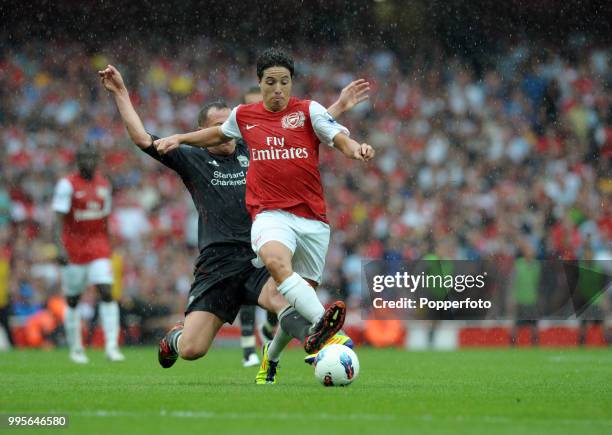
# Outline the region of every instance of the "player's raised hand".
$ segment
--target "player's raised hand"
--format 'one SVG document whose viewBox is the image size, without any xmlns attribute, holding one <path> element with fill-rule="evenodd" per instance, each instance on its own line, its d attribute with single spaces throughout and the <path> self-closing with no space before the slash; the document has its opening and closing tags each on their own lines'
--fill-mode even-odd
<svg viewBox="0 0 612 435">
<path fill-rule="evenodd" d="M 363 161 L 367 161 L 371 160 L 374 156 L 375 155 L 375 151 L 372 146 L 369 145 L 365 143 L 362 143 L 355 151 L 353 157 L 354 159 Z"/>
<path fill-rule="evenodd" d="M 159 139 L 153 142 L 153 144 L 158 152 L 161 154 L 165 154 L 170 151 L 174 149 L 178 148 L 181 142 L 180 139 L 180 135 L 173 135 L 168 137 Z"/>
<path fill-rule="evenodd" d="M 114 94 L 118 94 L 122 92 L 127 92 L 127 89 L 125 85 L 122 77 L 118 70 L 114 66 L 109 64 L 104 70 L 98 71 L 100 78 L 101 82 L 105 88 L 109 91 Z"/>
<path fill-rule="evenodd" d="M 370 84 L 364 79 L 359 79 L 352 82 L 348 85 L 342 89 L 338 102 L 339 102 L 343 110 L 347 111 L 351 109 L 356 105 L 368 99 L 369 97 L 368 93 L 370 89 Z"/>
</svg>

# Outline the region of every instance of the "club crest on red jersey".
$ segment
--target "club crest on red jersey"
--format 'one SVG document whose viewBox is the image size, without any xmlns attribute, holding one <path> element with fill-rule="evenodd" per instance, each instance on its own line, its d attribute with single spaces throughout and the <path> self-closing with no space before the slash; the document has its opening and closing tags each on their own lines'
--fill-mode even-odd
<svg viewBox="0 0 612 435">
<path fill-rule="evenodd" d="M 302 111 L 298 111 L 284 116 L 281 121 L 282 127 L 285 129 L 293 129 L 301 127 L 304 125 L 306 119 L 305 115 Z"/>
</svg>

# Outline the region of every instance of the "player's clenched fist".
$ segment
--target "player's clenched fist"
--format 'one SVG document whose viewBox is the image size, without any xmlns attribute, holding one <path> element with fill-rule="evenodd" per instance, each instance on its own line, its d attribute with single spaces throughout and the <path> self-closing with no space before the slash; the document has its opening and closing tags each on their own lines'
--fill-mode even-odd
<svg viewBox="0 0 612 435">
<path fill-rule="evenodd" d="M 364 161 L 368 161 L 374 157 L 375 153 L 373 147 L 365 143 L 362 143 L 355 151 L 353 157 L 355 159 Z"/>
<path fill-rule="evenodd" d="M 153 142 L 156 149 L 160 154 L 165 154 L 170 151 L 178 148 L 181 142 L 180 139 L 180 135 L 173 135 L 168 137 L 159 139 Z"/>
</svg>

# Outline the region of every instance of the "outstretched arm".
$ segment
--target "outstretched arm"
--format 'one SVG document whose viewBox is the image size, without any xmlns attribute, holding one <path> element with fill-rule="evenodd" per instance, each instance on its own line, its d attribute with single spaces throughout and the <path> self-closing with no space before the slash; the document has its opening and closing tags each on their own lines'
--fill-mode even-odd
<svg viewBox="0 0 612 435">
<path fill-rule="evenodd" d="M 221 144 L 232 139 L 224 135 L 220 125 L 211 127 L 183 134 L 177 134 L 164 138 L 153 141 L 158 153 L 164 154 L 176 148 L 181 144 L 185 144 L 197 147 L 205 148 Z"/>
<path fill-rule="evenodd" d="M 146 131 L 140 118 L 133 106 L 129 97 L 129 93 L 119 72 L 114 66 L 108 65 L 106 69 L 98 72 L 103 85 L 113 96 L 118 109 L 122 118 L 124 124 L 133 143 L 142 149 L 148 148 L 152 143 L 151 137 Z"/>
<path fill-rule="evenodd" d="M 327 110 L 332 117 L 336 118 L 345 112 L 351 110 L 356 105 L 369 98 L 368 92 L 370 91 L 369 84 L 365 79 L 359 79 L 352 82 L 344 88 L 342 90 L 338 100 L 331 105 Z"/>
<path fill-rule="evenodd" d="M 369 161 L 374 157 L 375 153 L 374 149 L 366 143 L 360 144 L 343 133 L 339 133 L 334 136 L 333 141 L 334 147 L 343 153 L 347 157 L 353 159 L 364 161 Z"/>
<path fill-rule="evenodd" d="M 128 91 L 118 70 L 110 64 L 106 69 L 98 72 L 102 83 L 107 90 L 113 94 L 117 106 L 132 141 L 138 146 L 143 149 L 148 148 L 151 144 L 151 137 L 146 131 L 140 118 L 134 108 L 129 97 Z M 156 147 L 157 151 L 164 154 L 178 147 L 181 143 L 201 147 L 207 147 L 217 145 L 226 142 L 231 139 L 222 134 L 220 127 L 215 126 L 210 128 L 204 129 L 189 133 L 175 135 L 157 140 L 153 143 Z"/>
<path fill-rule="evenodd" d="M 318 103 L 314 101 L 310 103 L 310 114 L 312 126 L 317 136 L 322 143 L 332 145 L 349 158 L 363 161 L 367 161 L 373 158 L 375 154 L 374 149 L 369 145 L 364 143 L 360 144 L 349 137 L 349 131 L 337 122 L 325 108 Z"/>
</svg>

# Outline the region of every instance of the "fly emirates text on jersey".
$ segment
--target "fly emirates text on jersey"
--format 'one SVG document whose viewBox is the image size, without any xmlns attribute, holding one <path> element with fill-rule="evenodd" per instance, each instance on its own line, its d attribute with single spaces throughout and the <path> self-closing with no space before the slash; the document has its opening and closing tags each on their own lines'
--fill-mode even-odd
<svg viewBox="0 0 612 435">
<path fill-rule="evenodd" d="M 270 148 L 266 149 L 251 149 L 252 160 L 257 161 L 257 160 L 302 159 L 307 159 L 309 156 L 308 149 L 299 147 L 293 148 L 285 148 L 285 138 L 283 137 L 268 136 L 266 139 L 266 145 Z"/>
</svg>

